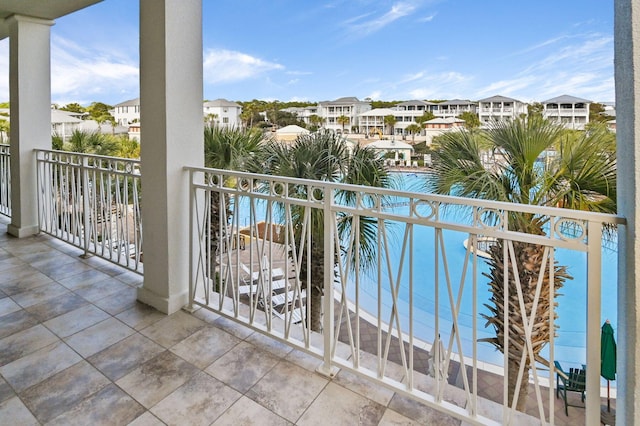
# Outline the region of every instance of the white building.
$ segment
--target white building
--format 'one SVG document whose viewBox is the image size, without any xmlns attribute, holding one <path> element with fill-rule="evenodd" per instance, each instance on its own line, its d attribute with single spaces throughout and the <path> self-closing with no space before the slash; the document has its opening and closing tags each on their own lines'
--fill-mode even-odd
<svg viewBox="0 0 640 426">
<path fill-rule="evenodd" d="M 436 117 L 444 118 L 451 117 L 458 117 L 461 113 L 467 112 L 476 113 L 477 109 L 477 103 L 466 100 L 455 99 L 433 104 L 433 108 L 432 111 Z"/>
<path fill-rule="evenodd" d="M 359 115 L 359 129 L 361 133 L 369 134 L 371 135 L 375 133 L 381 136 L 388 133 L 384 120 L 386 116 L 393 115 L 397 122 L 399 117 L 397 115 L 400 111 L 388 108 L 376 108 L 365 112 Z"/>
<path fill-rule="evenodd" d="M 297 118 L 303 122 L 308 125 L 312 124 L 310 118 L 313 115 L 318 115 L 318 106 L 309 106 L 305 107 L 291 107 L 282 109 L 281 111 L 290 113 L 295 114 Z"/>
<path fill-rule="evenodd" d="M 232 128 L 233 127 L 241 127 L 241 120 L 240 115 L 242 111 L 242 107 L 238 104 L 224 99 L 218 99 L 211 101 L 203 102 L 203 113 L 206 122 L 220 126 Z"/>
<path fill-rule="evenodd" d="M 324 127 L 331 130 L 342 132 L 343 128 L 345 133 L 351 132 L 351 128 L 360 128 L 359 117 L 363 112 L 371 110 L 370 103 L 361 101 L 354 97 L 344 97 L 331 101 L 326 101 L 318 103 L 318 114 L 324 121 Z M 338 117 L 345 116 L 350 120 L 343 125 L 338 122 Z"/>
<path fill-rule="evenodd" d="M 518 117 L 522 114 L 527 114 L 527 104 L 516 99 L 498 95 L 487 98 L 478 101 L 478 115 L 481 124 L 485 124 L 498 121 L 512 120 Z"/>
<path fill-rule="evenodd" d="M 589 121 L 589 105 L 593 102 L 588 100 L 567 95 L 562 95 L 542 102 L 543 106 L 543 116 L 550 121 L 560 123 L 566 128 L 573 129 L 582 130 Z"/>
<path fill-rule="evenodd" d="M 136 98 L 131 100 L 125 101 L 114 106 L 114 109 L 110 112 L 116 121 L 117 124 L 126 127 L 133 122 L 138 122 L 140 119 L 140 98 Z"/>
<path fill-rule="evenodd" d="M 427 146 L 431 144 L 434 138 L 447 132 L 456 131 L 462 129 L 465 125 L 465 121 L 461 119 L 452 117 L 446 118 L 436 118 L 428 121 L 424 123 L 426 142 Z"/>
</svg>

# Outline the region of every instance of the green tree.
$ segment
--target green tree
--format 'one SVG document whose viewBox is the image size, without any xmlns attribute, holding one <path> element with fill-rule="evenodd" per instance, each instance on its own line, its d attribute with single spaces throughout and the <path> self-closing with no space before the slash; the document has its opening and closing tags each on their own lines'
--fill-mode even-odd
<svg viewBox="0 0 640 426">
<path fill-rule="evenodd" d="M 416 123 L 422 126 L 423 126 L 425 122 L 433 119 L 436 118 L 433 112 L 431 111 L 425 111 L 422 116 L 416 117 L 416 120 L 415 118 Z"/>
<path fill-rule="evenodd" d="M 390 186 L 390 176 L 383 166 L 383 160 L 377 156 L 373 150 L 356 145 L 351 156 L 346 145 L 339 136 L 327 131 L 299 136 L 293 144 L 268 143 L 266 147 L 266 160 L 259 165 L 259 171 L 281 176 L 382 187 Z M 321 298 L 323 294 L 324 278 L 324 238 L 326 237 L 321 209 L 313 208 L 310 213 L 311 256 L 307 256 L 306 249 L 297 255 L 302 259 L 299 276 L 310 300 L 310 320 L 311 330 L 321 331 Z M 360 262 L 363 269 L 371 267 L 376 258 L 376 221 L 369 218 L 359 218 Z M 300 247 L 301 232 L 304 227 L 304 207 L 292 207 L 292 224 L 297 233 L 296 238 L 296 248 Z M 353 228 L 352 215 L 343 215 L 338 220 L 338 230 L 341 242 L 347 240 L 343 237 Z M 335 196 L 350 205 L 356 204 L 351 194 L 341 192 Z M 308 194 L 298 193 L 307 187 L 293 186 L 290 191 L 296 191 L 303 200 Z M 306 271 L 310 272 L 310 281 Z"/>
<path fill-rule="evenodd" d="M 321 117 L 315 114 L 313 114 L 309 116 L 309 122 L 312 127 L 312 131 L 313 129 L 314 131 L 318 129 L 323 125 L 325 120 Z"/>
<path fill-rule="evenodd" d="M 464 120 L 465 122 L 465 127 L 469 129 L 472 129 L 480 127 L 480 121 L 477 114 L 467 111 L 465 111 L 458 116 L 458 118 Z"/>
<path fill-rule="evenodd" d="M 544 108 L 543 104 L 539 102 L 535 102 L 527 105 L 527 117 L 530 119 L 541 119 L 543 118 L 543 114 Z"/>
<path fill-rule="evenodd" d="M 527 120 L 518 119 L 508 122 L 496 122 L 488 131 L 468 130 L 446 133 L 441 136 L 434 158 L 434 172 L 428 186 L 436 193 L 525 204 L 566 207 L 592 211 L 614 213 L 616 209 L 616 168 L 615 155 L 611 155 L 600 131 L 569 135 L 559 126 L 533 116 Z M 555 295 L 569 277 L 565 266 L 554 265 L 554 286 L 550 282 L 549 267 L 540 278 L 544 247 L 530 243 L 512 242 L 527 317 L 535 319 L 532 336 L 534 360 L 526 357 L 523 368 L 525 381 L 531 367 L 536 361 L 545 362 L 539 352 L 547 345 L 554 330 L 549 327 L 549 319 L 553 312 L 549 293 L 552 288 Z M 487 306 L 491 314 L 483 315 L 496 334 L 494 338 L 485 339 L 508 357 L 508 399 L 512 401 L 516 386 L 523 348 L 525 347 L 524 320 L 518 308 L 518 287 L 512 273 L 508 280 L 509 350 L 505 354 L 504 341 L 505 272 L 502 254 L 506 241 L 500 240 L 490 250 L 492 257 L 489 263 L 489 286 L 492 297 Z M 509 230 L 542 236 L 548 218 L 527 213 L 511 213 L 508 218 Z M 497 161 L 493 167 L 486 168 L 481 159 L 486 150 L 502 153 L 504 161 Z M 558 147 L 557 159 L 541 167 L 536 161 L 543 153 Z M 525 383 L 519 390 L 517 409 L 524 410 L 528 388 Z M 543 290 L 537 299 L 536 311 L 532 316 L 537 282 L 541 277 Z"/>
<path fill-rule="evenodd" d="M 86 112 L 86 109 L 79 104 L 77 103 L 70 103 L 60 108 L 60 110 L 65 111 L 78 113 L 82 113 Z"/>
<path fill-rule="evenodd" d="M 105 104 L 101 102 L 92 102 L 86 109 L 86 111 L 93 120 L 98 121 L 101 117 L 111 116 L 110 111 L 112 108 L 112 106 Z"/>
<path fill-rule="evenodd" d="M 244 129 L 215 126 L 204 126 L 204 162 L 206 167 L 229 170 L 246 171 L 250 162 L 255 161 L 260 151 L 263 138 L 262 132 L 256 129 Z M 222 200 L 219 193 L 214 191 L 211 195 L 211 239 L 208 245 L 214 254 L 219 248 L 220 240 L 225 236 L 220 234 L 220 229 L 225 232 L 227 223 L 218 224 L 224 222 L 223 218 L 229 219 L 231 212 L 228 208 L 229 204 L 229 197 L 226 193 Z M 228 206 L 223 217 L 221 206 Z"/>
<path fill-rule="evenodd" d="M 345 125 L 348 125 L 350 122 L 350 117 L 344 115 L 340 115 L 342 116 L 337 117 L 336 122 L 342 126 L 342 133 L 344 134 Z"/>
<path fill-rule="evenodd" d="M 394 128 L 397 121 L 396 120 L 395 116 L 390 114 L 384 117 L 384 122 L 385 126 L 389 128 L 389 134 L 393 136 L 394 134 Z"/>
<path fill-rule="evenodd" d="M 416 142 L 415 141 L 415 136 L 416 134 L 421 132 L 423 128 L 420 125 L 416 124 L 411 124 L 406 127 L 406 131 L 410 133 L 412 136 L 412 143 Z"/>
<path fill-rule="evenodd" d="M 615 118 L 605 113 L 605 106 L 600 103 L 591 103 L 589 106 L 589 122 L 606 122 Z"/>
</svg>

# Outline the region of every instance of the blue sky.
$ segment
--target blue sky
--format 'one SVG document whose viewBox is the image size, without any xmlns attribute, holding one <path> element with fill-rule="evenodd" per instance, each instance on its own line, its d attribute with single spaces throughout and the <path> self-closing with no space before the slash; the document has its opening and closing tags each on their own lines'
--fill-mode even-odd
<svg viewBox="0 0 640 426">
<path fill-rule="evenodd" d="M 529 102 L 567 94 L 599 102 L 614 101 L 613 54 L 613 0 L 326 0 L 203 0 L 204 58 L 204 98 L 244 101 L 253 99 L 319 101 L 348 96 L 378 100 L 441 99 L 458 98 L 476 100 L 498 94 Z M 52 101 L 61 104 L 76 102 L 86 105 L 93 101 L 115 104 L 138 96 L 138 40 L 139 2 L 135 0 L 106 0 L 101 3 L 58 20 L 52 30 Z M 0 41 L 0 100 L 8 100 L 8 41 Z"/>
</svg>

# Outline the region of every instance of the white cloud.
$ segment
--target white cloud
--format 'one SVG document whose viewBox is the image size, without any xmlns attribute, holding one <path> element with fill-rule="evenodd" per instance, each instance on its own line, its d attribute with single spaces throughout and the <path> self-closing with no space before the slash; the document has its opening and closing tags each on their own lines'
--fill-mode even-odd
<svg viewBox="0 0 640 426">
<path fill-rule="evenodd" d="M 417 9 L 413 4 L 406 2 L 399 2 L 392 5 L 391 9 L 387 12 L 380 16 L 367 21 L 362 22 L 362 19 L 372 14 L 370 13 L 353 18 L 352 18 L 344 22 L 345 24 L 350 25 L 351 32 L 359 36 L 365 36 L 378 31 L 390 24 L 401 18 L 409 15 Z"/>
<path fill-rule="evenodd" d="M 378 90 L 370 93 L 369 95 L 365 96 L 365 98 L 369 98 L 373 100 L 379 100 L 381 96 L 382 92 Z"/>
<path fill-rule="evenodd" d="M 266 61 L 262 59 L 240 52 L 223 49 L 210 49 L 205 52 L 204 61 L 204 79 L 206 83 L 225 83 L 250 79 L 273 70 L 285 70 L 284 66 L 280 64 Z"/>
<path fill-rule="evenodd" d="M 433 14 L 419 19 L 418 22 L 430 22 L 435 18 L 436 14 L 435 13 Z"/>
</svg>

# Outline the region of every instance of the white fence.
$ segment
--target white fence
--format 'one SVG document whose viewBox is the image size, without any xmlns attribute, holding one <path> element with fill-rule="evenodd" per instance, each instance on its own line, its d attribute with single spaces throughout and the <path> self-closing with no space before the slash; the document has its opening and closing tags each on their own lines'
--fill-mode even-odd
<svg viewBox="0 0 640 426">
<path fill-rule="evenodd" d="M 602 225 L 620 226 L 624 221 L 614 216 L 547 208 L 199 168 L 188 168 L 191 179 L 192 245 L 191 304 L 208 309 L 289 344 L 324 361 L 320 370 L 330 375 L 338 368 L 346 369 L 471 424 L 521 424 L 535 417 L 553 425 L 556 406 L 554 361 L 561 358 L 562 339 L 577 340 L 566 324 L 581 323 L 583 343 L 573 344 L 577 352 L 567 355 L 574 365 L 587 364 L 585 424 L 599 424 L 600 394 L 600 338 L 602 291 Z M 480 238 L 503 241 L 493 254 L 504 267 L 504 299 L 501 319 L 507 330 L 499 337 L 505 353 L 518 353 L 519 369 L 510 370 L 507 358 L 480 339 L 496 337 L 492 328 L 485 329 L 482 314 L 491 316 L 487 277 L 492 271 L 473 248 Z M 566 261 L 565 253 L 577 254 L 580 261 L 568 270 L 577 280 L 562 298 L 556 292 L 558 262 Z M 514 231 L 509 222 L 522 215 L 545 221 L 543 236 Z M 502 385 L 502 399 L 492 401 L 480 384 L 487 378 Z M 536 327 L 541 324 L 552 331 L 544 350 L 537 355 Z M 528 417 L 517 410 L 519 388 L 530 388 Z M 539 257 L 526 260 L 517 256 L 524 245 L 539 247 Z M 564 301 L 577 302 L 581 317 L 561 312 Z M 532 314 L 543 303 L 551 308 L 545 319 Z M 524 268 L 536 279 L 521 283 Z M 510 381 L 515 390 L 513 400 L 508 398 Z M 531 371 L 523 365 L 535 358 Z M 466 249 L 457 241 L 470 240 Z M 522 337 L 520 349 L 515 333 Z"/>
<path fill-rule="evenodd" d="M 11 190 L 10 151 L 10 146 L 8 145 L 0 144 L 0 214 L 7 216 L 11 216 Z"/>
<path fill-rule="evenodd" d="M 97 255 L 135 272 L 142 273 L 142 227 L 140 211 L 140 162 L 136 160 L 90 155 L 59 151 L 37 150 L 37 161 L 39 219 L 41 231 L 74 245 L 84 250 L 86 255 Z"/>
</svg>

